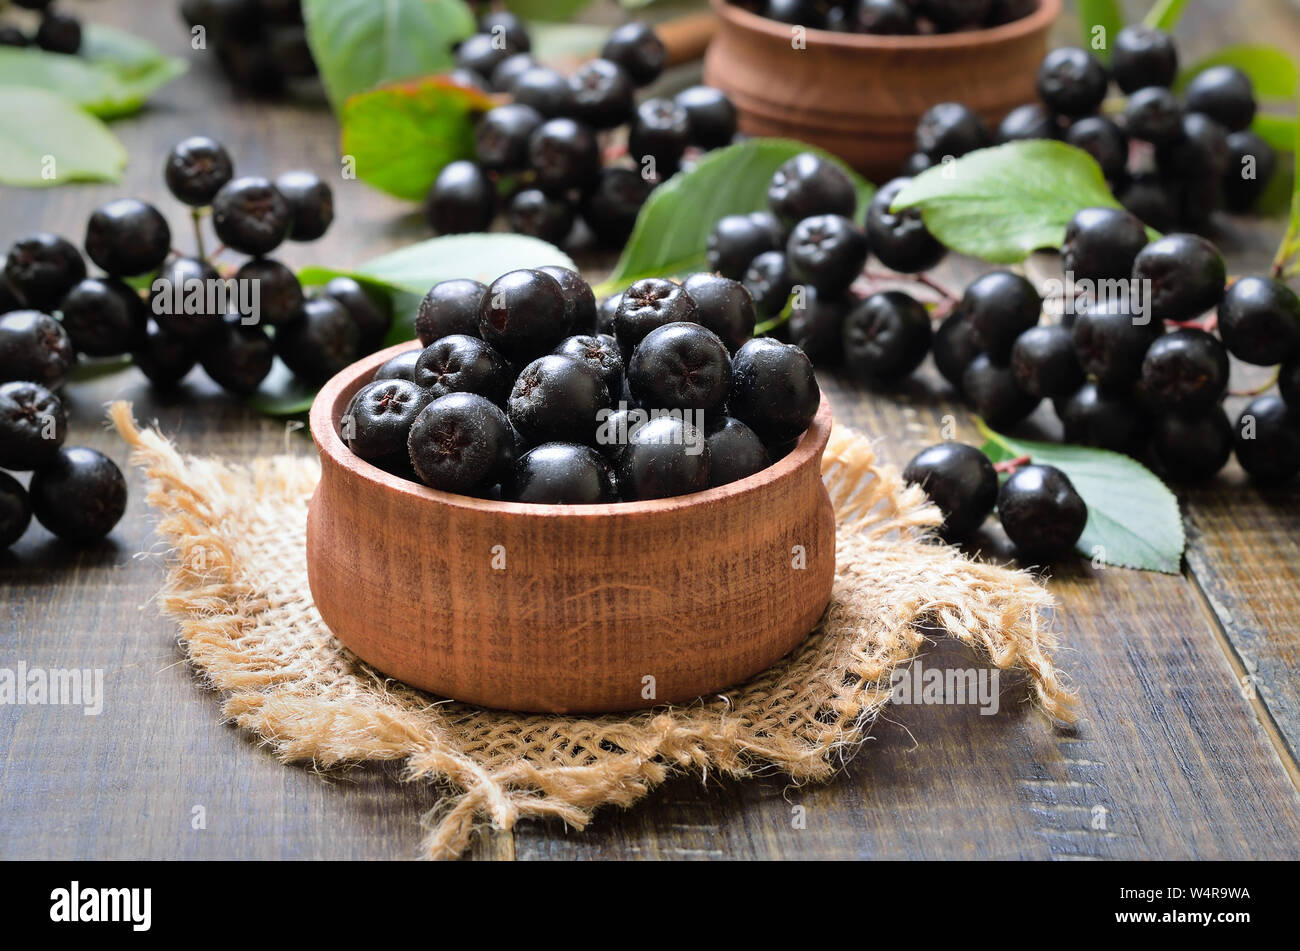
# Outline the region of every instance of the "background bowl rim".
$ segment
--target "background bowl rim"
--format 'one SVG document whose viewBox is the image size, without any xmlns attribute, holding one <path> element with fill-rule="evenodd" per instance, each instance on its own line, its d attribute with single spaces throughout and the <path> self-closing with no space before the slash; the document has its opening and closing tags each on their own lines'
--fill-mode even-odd
<svg viewBox="0 0 1300 951">
<path fill-rule="evenodd" d="M 352 477 L 425 503 L 436 503 L 465 510 L 505 515 L 554 518 L 595 517 L 603 516 L 646 517 L 710 504 L 753 492 L 789 476 L 815 461 L 820 474 L 820 458 L 828 442 L 832 423 L 831 405 L 822 390 L 817 414 L 793 450 L 783 458 L 745 479 L 691 494 L 664 499 L 582 505 L 556 505 L 483 499 L 437 490 L 386 472 L 352 453 L 342 439 L 337 426 L 350 399 L 379 366 L 400 353 L 422 346 L 417 339 L 385 348 L 351 364 L 328 381 L 315 396 L 309 414 L 309 430 L 323 460 L 348 472 Z"/>
</svg>

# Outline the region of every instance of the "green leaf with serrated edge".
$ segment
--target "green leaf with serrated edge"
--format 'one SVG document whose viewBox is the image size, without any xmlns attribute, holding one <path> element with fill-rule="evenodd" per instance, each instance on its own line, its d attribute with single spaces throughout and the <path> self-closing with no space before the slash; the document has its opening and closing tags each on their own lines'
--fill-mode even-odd
<svg viewBox="0 0 1300 951">
<path fill-rule="evenodd" d="M 1180 571 L 1185 535 L 1177 500 L 1160 479 L 1134 459 L 1108 450 L 1014 439 L 992 431 L 982 420 L 976 420 L 977 427 L 987 442 L 983 450 L 995 463 L 1028 455 L 1034 463 L 1059 467 L 1068 477 L 1088 507 L 1088 523 L 1075 549 L 1081 554 L 1117 566 L 1175 574 Z"/>
<path fill-rule="evenodd" d="M 341 111 L 342 153 L 353 157 L 358 178 L 396 197 L 418 202 L 426 197 L 439 172 L 451 161 L 473 157 L 476 116 L 492 107 L 492 100 L 481 92 L 454 83 L 443 77 L 431 77 L 383 87 L 349 98 Z"/>
<path fill-rule="evenodd" d="M 75 182 L 117 182 L 128 160 L 124 147 L 102 121 L 81 109 L 74 103 L 52 92 L 29 87 L 0 86 L 0 183 L 36 187 L 47 187 Z"/>
<path fill-rule="evenodd" d="M 1078 12 L 1082 33 L 1082 45 L 1103 61 L 1109 63 L 1111 56 L 1111 51 L 1115 38 L 1124 25 L 1124 15 L 1117 0 L 1079 0 Z M 1102 29 L 1100 37 L 1096 33 L 1098 28 Z"/>
<path fill-rule="evenodd" d="M 1300 84 L 1300 72 L 1291 57 L 1284 50 L 1268 45 L 1238 45 L 1223 48 L 1181 72 L 1175 84 L 1175 91 L 1181 93 L 1197 75 L 1215 66 L 1231 66 L 1240 70 L 1251 79 L 1257 99 L 1293 99 Z"/>
<path fill-rule="evenodd" d="M 302 0 L 308 42 L 320 72 L 322 82 L 335 112 L 340 112 L 349 97 L 387 83 L 442 73 L 454 65 L 452 46 L 475 32 L 474 16 L 463 0 Z"/>
<path fill-rule="evenodd" d="M 950 249 L 996 263 L 1018 263 L 1038 249 L 1061 247 L 1068 222 L 1081 209 L 1093 207 L 1121 207 L 1109 190 L 1097 162 L 1083 150 L 1055 141 L 1035 140 L 1012 143 L 976 151 L 925 171 L 904 187 L 894 200 L 893 209 L 919 208 L 930 232 Z"/>
<path fill-rule="evenodd" d="M 611 276 L 596 289 L 597 296 L 607 296 L 642 278 L 675 276 L 706 268 L 707 239 L 717 221 L 727 215 L 767 210 L 767 190 L 773 173 L 787 160 L 803 152 L 813 152 L 831 158 L 849 174 L 858 192 L 859 205 L 856 217 L 861 220 L 875 188 L 832 156 L 804 144 L 785 139 L 753 139 L 707 153 L 691 170 L 678 173 L 652 192 L 637 218 L 636 226 Z"/>
<path fill-rule="evenodd" d="M 186 70 L 186 65 L 181 61 L 159 56 L 151 66 L 141 71 L 120 71 L 108 62 L 91 62 L 81 57 L 50 53 L 36 49 L 0 47 L 0 85 L 33 87 L 59 94 L 94 115 L 104 119 L 120 118 L 136 113 L 153 93 Z"/>
<path fill-rule="evenodd" d="M 1160 0 L 1151 9 L 1144 21 L 1146 25 L 1152 27 L 1166 31 L 1171 31 L 1177 24 L 1187 3 L 1187 0 Z"/>
</svg>

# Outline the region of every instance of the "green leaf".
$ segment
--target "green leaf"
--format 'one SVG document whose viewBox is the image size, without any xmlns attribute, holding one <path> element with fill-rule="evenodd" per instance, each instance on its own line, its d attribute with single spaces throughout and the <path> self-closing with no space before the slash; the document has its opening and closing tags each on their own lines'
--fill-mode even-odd
<svg viewBox="0 0 1300 951">
<path fill-rule="evenodd" d="M 1175 91 L 1182 92 L 1196 75 L 1216 66 L 1231 66 L 1243 71 L 1251 80 L 1258 99 L 1294 99 L 1300 80 L 1300 74 L 1295 63 L 1287 53 L 1277 47 L 1266 45 L 1237 45 L 1223 48 L 1181 72 L 1175 84 Z"/>
<path fill-rule="evenodd" d="M 506 0 L 505 6 L 512 12 L 527 20 L 539 20 L 560 22 L 570 20 L 580 11 L 589 5 L 593 0 Z"/>
<path fill-rule="evenodd" d="M 77 383 L 86 382 L 118 373 L 132 366 L 133 361 L 129 354 L 114 357 L 100 358 L 81 358 L 68 375 L 68 382 Z"/>
<path fill-rule="evenodd" d="M 257 391 L 246 399 L 247 404 L 253 409 L 266 415 L 280 417 L 297 416 L 308 413 L 318 389 L 300 380 L 276 357 L 270 372 L 260 385 Z"/>
<path fill-rule="evenodd" d="M 1252 124 L 1252 129 L 1271 146 L 1283 152 L 1292 153 L 1296 151 L 1296 140 L 1299 129 L 1295 118 L 1263 113 L 1257 114 Z"/>
<path fill-rule="evenodd" d="M 706 267 L 706 242 L 717 220 L 727 215 L 748 213 L 766 209 L 766 192 L 772 176 L 779 166 L 800 152 L 817 152 L 839 163 L 851 177 L 858 191 L 860 220 L 875 188 L 834 157 L 802 143 L 781 139 L 754 139 L 713 151 L 701 158 L 692 170 L 676 174 L 652 193 L 640 212 L 633 232 L 611 276 L 596 291 L 602 297 L 643 278 L 679 275 Z"/>
<path fill-rule="evenodd" d="M 532 55 L 541 62 L 550 62 L 563 59 L 587 59 L 597 56 L 610 32 L 606 26 L 581 23 L 564 23 L 530 22 L 528 26 L 532 41 Z"/>
<path fill-rule="evenodd" d="M 1117 566 L 1175 574 L 1179 572 L 1186 538 L 1176 498 L 1154 474 L 1129 456 L 1101 449 L 1019 440 L 998 434 L 977 419 L 978 428 L 987 441 L 983 450 L 995 463 L 1028 455 L 1034 463 L 1052 465 L 1065 472 L 1088 507 L 1088 523 L 1075 549 L 1083 555 Z"/>
<path fill-rule="evenodd" d="M 36 187 L 45 187 L 79 181 L 114 182 L 119 180 L 127 159 L 126 150 L 103 122 L 80 109 L 76 104 L 54 93 L 31 87 L 0 86 L 0 183 Z"/>
<path fill-rule="evenodd" d="M 1150 11 L 1144 21 L 1145 25 L 1166 31 L 1172 31 L 1177 24 L 1187 3 L 1187 0 L 1159 0 Z"/>
<path fill-rule="evenodd" d="M 476 115 L 492 107 L 492 100 L 483 93 L 456 84 L 441 76 L 387 86 L 348 98 L 341 115 L 342 153 L 354 157 L 358 177 L 381 190 L 410 201 L 424 200 L 438 173 L 451 161 L 474 156 L 474 132 Z"/>
<path fill-rule="evenodd" d="M 1103 61 L 1109 63 L 1114 39 L 1124 27 L 1124 15 L 1117 0 L 1079 0 L 1078 13 L 1082 30 L 1082 46 L 1090 49 Z M 1095 43 L 1094 30 L 1098 27 L 1102 28 L 1102 44 L 1099 48 Z"/>
<path fill-rule="evenodd" d="M 475 32 L 474 16 L 462 0 L 302 0 L 308 39 L 330 102 L 338 114 L 350 96 L 390 82 L 440 73 L 453 66 L 452 45 Z"/>
<path fill-rule="evenodd" d="M 1092 207 L 1120 207 L 1108 188 L 1097 162 L 1086 152 L 1058 141 L 1032 140 L 983 149 L 925 171 L 904 188 L 894 200 L 893 209 L 918 207 L 929 230 L 950 249 L 997 263 L 1017 263 L 1038 249 L 1061 247 L 1068 222 L 1080 209 Z"/>
<path fill-rule="evenodd" d="M 106 61 L 93 62 L 78 56 L 59 55 L 32 48 L 0 47 L 0 85 L 34 87 L 58 94 L 104 120 L 118 118 L 136 113 L 154 92 L 184 72 L 187 67 L 182 61 L 159 56 L 150 66 L 142 68 L 119 68 Z"/>
</svg>

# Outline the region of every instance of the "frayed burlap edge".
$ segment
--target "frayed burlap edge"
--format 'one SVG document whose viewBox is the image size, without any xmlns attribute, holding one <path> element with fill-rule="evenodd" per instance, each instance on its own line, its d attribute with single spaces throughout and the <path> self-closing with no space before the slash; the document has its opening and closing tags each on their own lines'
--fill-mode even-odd
<svg viewBox="0 0 1300 951">
<path fill-rule="evenodd" d="M 480 821 L 508 831 L 521 818 L 557 818 L 581 830 L 601 805 L 631 806 L 677 772 L 743 777 L 776 769 L 795 783 L 828 780 L 862 743 L 872 722 L 890 698 L 889 673 L 913 660 L 929 638 L 944 632 L 975 649 L 999 669 L 1024 671 L 1036 705 L 1057 721 L 1072 722 L 1074 697 L 1051 661 L 1050 597 L 1028 574 L 972 561 L 928 537 L 940 517 L 919 489 L 903 485 L 894 469 L 878 464 L 869 440 L 841 426 L 833 430 L 822 467 L 837 516 L 837 572 L 832 601 L 818 629 L 798 650 L 744 685 L 686 706 L 595 717 L 518 715 L 439 700 L 388 679 L 360 662 L 332 637 L 310 602 L 304 552 L 306 506 L 320 473 L 316 458 L 289 455 L 259 459 L 247 466 L 181 455 L 160 433 L 136 428 L 129 404 L 118 402 L 109 414 L 148 478 L 148 501 L 159 513 L 158 529 L 171 546 L 171 567 L 159 600 L 164 613 L 178 622 L 180 639 L 196 670 L 223 695 L 223 714 L 270 746 L 282 760 L 326 767 L 368 761 L 401 761 L 404 779 L 434 781 L 449 788 L 439 807 L 426 817 L 425 855 L 451 859 L 465 851 Z"/>
</svg>

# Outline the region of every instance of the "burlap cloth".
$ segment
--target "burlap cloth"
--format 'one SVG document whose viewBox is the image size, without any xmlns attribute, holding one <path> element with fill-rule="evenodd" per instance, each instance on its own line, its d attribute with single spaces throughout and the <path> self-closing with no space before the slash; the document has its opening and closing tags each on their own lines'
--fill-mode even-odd
<svg viewBox="0 0 1300 951">
<path fill-rule="evenodd" d="M 558 818 L 581 830 L 601 805 L 631 806 L 674 774 L 689 771 L 744 777 L 776 769 L 795 783 L 828 780 L 861 745 L 873 720 L 890 699 L 890 671 L 910 663 L 930 638 L 943 631 L 975 649 L 999 669 L 1022 669 L 1031 698 L 1053 719 L 1071 722 L 1074 697 L 1051 663 L 1050 596 L 1025 573 L 977 563 L 926 537 L 940 518 L 919 489 L 903 485 L 895 471 L 877 462 L 869 440 L 841 426 L 832 432 L 822 469 L 837 514 L 837 573 L 831 603 L 817 631 L 785 660 L 743 685 L 685 706 L 597 717 L 519 715 L 443 701 L 386 678 L 361 662 L 333 638 L 312 604 L 305 567 L 305 513 L 320 470 L 315 457 L 288 455 L 257 459 L 248 466 L 181 455 L 162 434 L 137 429 L 128 404 L 116 403 L 109 413 L 148 478 L 148 500 L 159 514 L 158 529 L 171 546 L 169 577 L 159 597 L 162 611 L 178 622 L 181 642 L 198 674 L 223 696 L 223 716 L 255 734 L 287 762 L 309 761 L 319 767 L 366 761 L 403 761 L 405 780 L 445 783 L 447 794 L 426 820 L 425 855 L 454 858 L 465 850 L 478 823 L 509 829 L 521 818 Z"/>
</svg>

